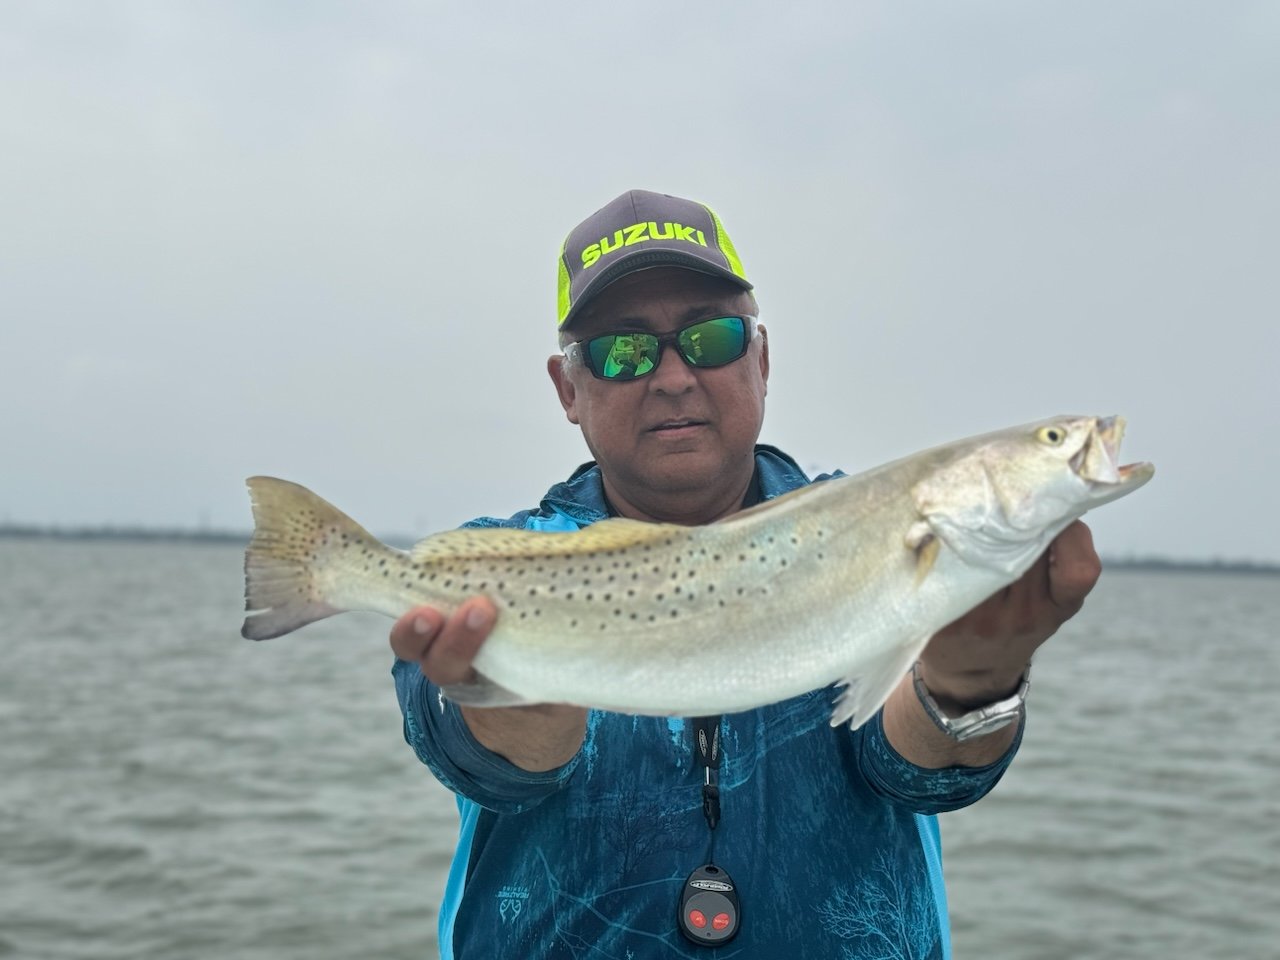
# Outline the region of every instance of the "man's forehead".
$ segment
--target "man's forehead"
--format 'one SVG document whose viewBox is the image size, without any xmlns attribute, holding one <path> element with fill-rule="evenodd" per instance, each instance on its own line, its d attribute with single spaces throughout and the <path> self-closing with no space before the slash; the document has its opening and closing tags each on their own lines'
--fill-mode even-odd
<svg viewBox="0 0 1280 960">
<path fill-rule="evenodd" d="M 662 267 L 633 272 L 617 280 L 586 304 L 572 325 L 574 334 L 627 322 L 643 326 L 675 320 L 695 319 L 706 311 L 739 310 L 748 296 L 741 288 L 720 278 L 681 268 Z"/>
</svg>

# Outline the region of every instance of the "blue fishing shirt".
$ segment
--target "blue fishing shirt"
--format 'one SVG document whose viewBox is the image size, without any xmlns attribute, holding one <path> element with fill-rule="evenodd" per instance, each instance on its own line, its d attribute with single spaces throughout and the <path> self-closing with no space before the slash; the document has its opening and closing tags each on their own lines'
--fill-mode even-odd
<svg viewBox="0 0 1280 960">
<path fill-rule="evenodd" d="M 720 773 L 721 821 L 712 832 L 703 816 L 701 782 L 689 724 L 683 719 L 589 711 L 584 743 L 575 757 L 559 768 L 538 774 L 525 771 L 478 744 L 455 706 L 412 664 L 397 660 L 392 668 L 407 742 L 437 778 L 456 795 L 461 829 L 438 922 L 442 958 L 572 958 L 576 960 L 641 960 L 645 958 L 804 958 L 950 960 L 950 943 L 936 814 L 964 807 L 985 795 L 998 781 L 1016 751 L 1022 733 L 999 761 L 984 767 L 921 768 L 906 760 L 887 742 L 880 712 L 856 731 L 828 725 L 836 688 L 824 688 L 779 703 L 723 718 L 723 757 Z M 678 901 L 689 873 L 710 860 L 730 873 L 740 897 L 740 933 L 720 947 L 694 945 L 677 928 Z M 558 531 L 576 530 L 609 515 L 598 465 L 588 463 L 548 492 L 538 508 L 506 519 L 482 518 L 467 524 Z M 766 500 L 811 482 L 794 461 L 778 449 L 760 444 L 755 455 L 760 496 Z"/>
</svg>

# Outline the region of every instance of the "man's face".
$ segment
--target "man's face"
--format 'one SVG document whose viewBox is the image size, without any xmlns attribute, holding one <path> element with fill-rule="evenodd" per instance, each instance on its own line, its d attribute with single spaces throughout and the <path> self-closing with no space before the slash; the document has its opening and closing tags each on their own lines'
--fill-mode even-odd
<svg viewBox="0 0 1280 960">
<path fill-rule="evenodd" d="M 685 363 L 673 346 L 665 346 L 656 371 L 639 379 L 617 382 L 598 380 L 580 361 L 563 365 L 558 355 L 547 364 L 569 421 L 580 425 L 589 449 L 601 466 L 609 499 L 625 514 L 704 523 L 724 512 L 720 505 L 736 508 L 754 470 L 753 449 L 762 425 L 768 368 L 767 336 L 762 326 L 743 358 L 721 367 L 696 369 Z M 573 340 L 626 329 L 665 335 L 698 320 L 721 316 L 755 314 L 755 305 L 750 296 L 729 282 L 680 268 L 655 268 L 627 275 L 603 290 L 573 323 Z"/>
</svg>

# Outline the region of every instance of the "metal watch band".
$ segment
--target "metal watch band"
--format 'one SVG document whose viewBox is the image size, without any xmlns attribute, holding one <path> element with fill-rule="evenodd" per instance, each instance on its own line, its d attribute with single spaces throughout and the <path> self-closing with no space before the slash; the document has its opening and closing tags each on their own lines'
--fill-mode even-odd
<svg viewBox="0 0 1280 960">
<path fill-rule="evenodd" d="M 1031 665 L 1026 667 L 1017 691 L 1011 696 L 976 709 L 954 718 L 945 715 L 924 683 L 919 670 L 920 665 L 918 660 L 912 667 L 913 686 L 922 706 L 938 728 L 954 740 L 962 742 L 1000 730 L 1022 717 L 1030 681 Z"/>
</svg>

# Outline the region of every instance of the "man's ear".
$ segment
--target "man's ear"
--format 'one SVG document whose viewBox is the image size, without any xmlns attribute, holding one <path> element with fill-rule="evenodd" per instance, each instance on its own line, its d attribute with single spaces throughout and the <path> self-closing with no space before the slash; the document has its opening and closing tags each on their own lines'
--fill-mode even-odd
<svg viewBox="0 0 1280 960">
<path fill-rule="evenodd" d="M 568 359 L 562 354 L 555 354 L 548 358 L 547 365 L 547 371 L 556 388 L 558 397 L 569 421 L 574 424 L 579 424 L 579 420 L 576 410 L 576 387 L 571 378 L 568 371 Z"/>
<path fill-rule="evenodd" d="M 767 395 L 767 385 L 770 368 L 767 329 L 762 325 L 758 325 L 758 332 L 761 339 L 760 364 L 760 370 L 763 383 L 765 387 L 765 392 Z"/>
</svg>

